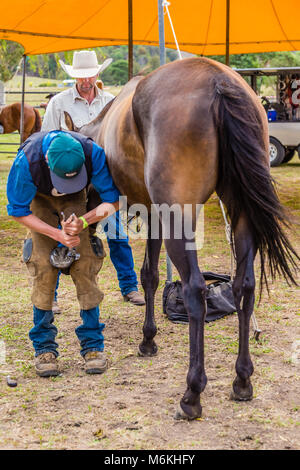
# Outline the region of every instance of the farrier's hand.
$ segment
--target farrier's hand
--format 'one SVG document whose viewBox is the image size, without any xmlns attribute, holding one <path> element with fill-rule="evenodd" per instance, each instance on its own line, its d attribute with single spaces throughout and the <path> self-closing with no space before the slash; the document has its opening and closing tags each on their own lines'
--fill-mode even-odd
<svg viewBox="0 0 300 470">
<path fill-rule="evenodd" d="M 77 218 L 76 214 L 72 214 L 66 221 L 62 221 L 61 223 L 63 228 L 63 231 L 67 234 L 71 236 L 78 235 L 83 229 L 83 222 L 82 220 Z"/>
<path fill-rule="evenodd" d="M 80 237 L 77 235 L 71 235 L 67 234 L 63 229 L 61 231 L 60 229 L 59 239 L 58 241 L 69 248 L 70 249 L 74 248 L 80 244 Z"/>
</svg>

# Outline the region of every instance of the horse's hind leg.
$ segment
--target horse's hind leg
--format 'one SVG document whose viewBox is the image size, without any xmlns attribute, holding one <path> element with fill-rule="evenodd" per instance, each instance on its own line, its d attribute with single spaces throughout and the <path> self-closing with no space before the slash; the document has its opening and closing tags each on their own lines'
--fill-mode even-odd
<svg viewBox="0 0 300 470">
<path fill-rule="evenodd" d="M 236 363 L 236 369 L 237 375 L 233 383 L 232 399 L 244 401 L 252 399 L 252 387 L 250 377 L 254 371 L 249 351 L 249 329 L 250 319 L 253 312 L 255 296 L 255 286 L 254 261 L 256 250 L 245 216 L 241 216 L 237 224 L 234 234 L 236 257 L 237 266 L 236 270 L 236 274 L 233 285 L 233 290 L 239 321 L 239 346 L 238 357 Z"/>
<path fill-rule="evenodd" d="M 143 266 L 141 272 L 141 282 L 145 293 L 146 309 L 145 319 L 143 327 L 143 340 L 139 347 L 139 356 L 154 356 L 157 352 L 157 347 L 153 339 L 155 337 L 157 330 L 154 317 L 154 297 L 158 286 L 159 280 L 158 264 L 162 241 L 161 237 L 158 239 L 151 239 L 150 233 L 151 231 L 150 219 L 149 222 L 149 233 Z"/>
<path fill-rule="evenodd" d="M 193 419 L 201 417 L 202 409 L 200 402 L 200 394 L 205 388 L 207 381 L 204 366 L 204 326 L 206 310 L 206 305 L 205 301 L 206 295 L 206 285 L 203 277 L 199 269 L 197 259 L 197 252 L 194 250 L 186 250 L 186 240 L 173 239 L 171 240 L 165 240 L 166 248 L 171 259 L 178 271 L 182 280 L 183 288 L 184 303 L 189 317 L 190 357 L 189 369 L 187 377 L 187 389 L 180 403 L 180 407 L 175 416 L 176 419 Z"/>
</svg>

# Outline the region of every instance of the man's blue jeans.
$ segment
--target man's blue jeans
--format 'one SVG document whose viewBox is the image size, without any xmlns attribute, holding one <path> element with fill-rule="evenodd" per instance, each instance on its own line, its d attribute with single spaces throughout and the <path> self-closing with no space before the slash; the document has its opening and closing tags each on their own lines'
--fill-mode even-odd
<svg viewBox="0 0 300 470">
<path fill-rule="evenodd" d="M 33 316 L 34 326 L 29 333 L 29 337 L 33 343 L 36 356 L 46 352 L 52 352 L 58 357 L 58 345 L 55 340 L 57 333 L 57 327 L 53 324 L 54 316 L 51 310 L 48 311 L 40 309 L 33 305 Z M 88 310 L 81 310 L 80 315 L 83 321 L 81 325 L 75 329 L 78 338 L 80 343 L 81 349 L 80 353 L 83 357 L 88 351 L 103 351 L 104 347 L 104 337 L 101 331 L 105 328 L 105 324 L 99 322 L 99 306 Z"/>
<path fill-rule="evenodd" d="M 137 276 L 134 270 L 134 264 L 131 247 L 130 248 L 128 237 L 124 231 L 120 217 L 119 211 L 103 221 L 102 226 L 107 238 L 110 253 L 110 257 L 116 270 L 120 289 L 123 296 L 132 291 L 138 291 L 138 285 Z M 60 273 L 59 271 L 57 284 L 55 292 L 54 300 L 57 301 L 57 291 L 59 284 L 59 277 Z"/>
</svg>

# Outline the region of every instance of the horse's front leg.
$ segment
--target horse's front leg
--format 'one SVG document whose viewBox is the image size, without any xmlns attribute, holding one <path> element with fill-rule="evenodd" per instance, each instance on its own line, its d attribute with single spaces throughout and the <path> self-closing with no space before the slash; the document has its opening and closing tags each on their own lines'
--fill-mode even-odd
<svg viewBox="0 0 300 470">
<path fill-rule="evenodd" d="M 250 319 L 253 312 L 255 297 L 255 289 L 254 260 L 256 252 L 251 234 L 248 228 L 247 223 L 244 217 L 241 216 L 234 233 L 237 268 L 235 279 L 233 285 L 233 290 L 239 321 L 239 344 L 238 357 L 236 363 L 236 369 L 237 375 L 233 383 L 232 399 L 242 401 L 251 400 L 253 395 L 253 391 L 250 377 L 253 373 L 254 368 L 250 357 L 249 346 L 249 329 Z"/>
<path fill-rule="evenodd" d="M 141 282 L 145 293 L 146 309 L 145 319 L 143 327 L 143 340 L 139 347 L 138 354 L 141 356 L 152 356 L 157 354 L 157 346 L 153 339 L 157 332 L 154 316 L 154 298 L 159 282 L 158 263 L 162 242 L 161 236 L 159 239 L 151 239 L 151 227 L 149 219 L 148 233 L 148 237 L 144 261 L 141 273 Z"/>
<path fill-rule="evenodd" d="M 172 261 L 178 270 L 182 281 L 184 302 L 188 314 L 189 320 L 190 356 L 188 375 L 187 373 L 187 388 L 180 402 L 180 406 L 175 416 L 175 419 L 186 419 L 191 420 L 202 416 L 202 408 L 200 402 L 200 395 L 203 391 L 206 385 L 207 381 L 204 364 L 204 329 L 206 310 L 206 286 L 205 281 L 199 269 L 197 259 L 197 253 L 194 249 L 186 251 L 185 240 L 179 240 L 175 239 L 165 241 L 168 252 Z"/>
</svg>

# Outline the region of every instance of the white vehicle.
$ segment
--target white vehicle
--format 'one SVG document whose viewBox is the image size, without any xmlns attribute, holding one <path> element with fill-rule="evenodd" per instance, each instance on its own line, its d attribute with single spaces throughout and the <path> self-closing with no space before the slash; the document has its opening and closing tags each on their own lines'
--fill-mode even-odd
<svg viewBox="0 0 300 470">
<path fill-rule="evenodd" d="M 263 106 L 268 114 L 270 143 L 270 166 L 276 166 L 289 162 L 293 157 L 296 150 L 300 159 L 300 67 L 289 68 L 285 67 L 281 68 L 241 69 L 236 69 L 246 80 L 257 94 L 261 97 Z M 274 87 L 275 99 L 270 99 L 260 94 L 260 87 L 265 77 L 273 77 L 269 80 Z"/>
</svg>

